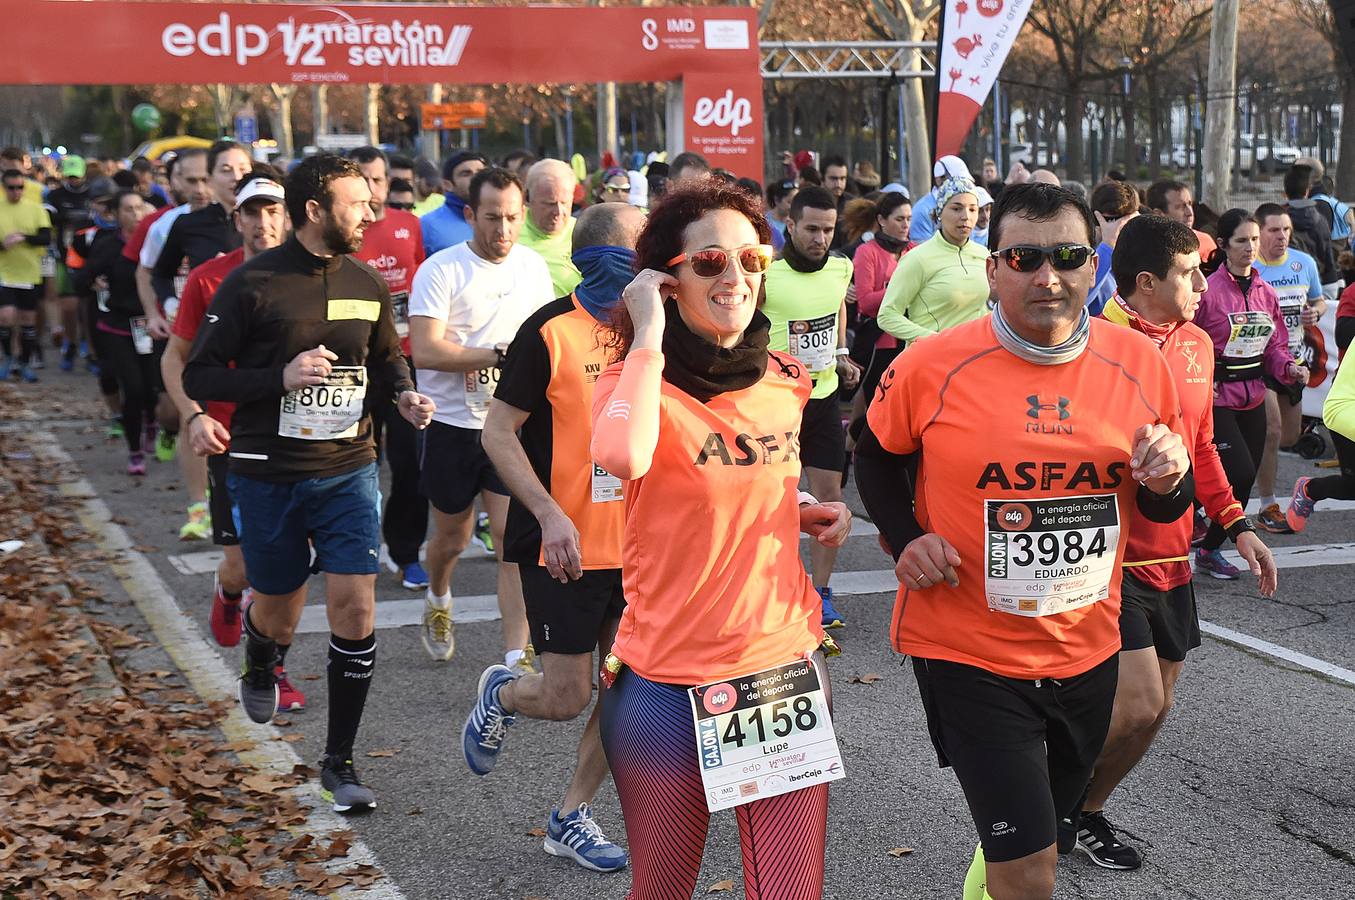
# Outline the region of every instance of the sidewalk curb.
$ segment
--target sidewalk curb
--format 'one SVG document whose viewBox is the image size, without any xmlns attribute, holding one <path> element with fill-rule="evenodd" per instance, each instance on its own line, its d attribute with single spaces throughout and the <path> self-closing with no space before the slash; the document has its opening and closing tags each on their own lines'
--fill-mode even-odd
<svg viewBox="0 0 1355 900">
<path fill-rule="evenodd" d="M 303 762 L 290 745 L 277 739 L 281 733 L 271 725 L 258 725 L 247 718 L 236 703 L 236 677 L 202 636 L 196 622 L 179 607 L 169 589 L 146 557 L 136 549 L 126 530 L 112 520 L 112 512 L 84 477 L 58 485 L 61 495 L 82 501 L 77 517 L 102 550 L 123 558 L 109 566 L 153 631 L 156 639 L 187 679 L 190 686 L 205 702 L 226 701 L 229 709 L 219 726 L 228 741 L 254 741 L 256 748 L 236 753 L 242 762 L 269 774 L 287 777 Z M 289 790 L 308 812 L 306 823 L 289 828 L 294 834 L 324 837 L 352 830 L 351 825 L 322 802 L 314 784 L 310 781 Z M 64 472 L 79 472 L 79 464 L 65 452 L 50 430 L 36 429 L 23 436 L 37 458 Z M 353 840 L 347 855 L 319 864 L 335 874 L 356 865 L 380 866 L 374 853 L 362 840 Z M 368 889 L 345 888 L 332 896 L 384 900 L 405 900 L 401 890 L 385 874 Z"/>
</svg>

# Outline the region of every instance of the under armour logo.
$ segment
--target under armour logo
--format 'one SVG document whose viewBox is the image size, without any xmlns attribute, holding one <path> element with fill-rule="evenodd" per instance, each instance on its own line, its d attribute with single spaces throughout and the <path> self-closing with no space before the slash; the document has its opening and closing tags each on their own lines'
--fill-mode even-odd
<svg viewBox="0 0 1355 900">
<path fill-rule="evenodd" d="M 1038 419 L 1043 411 L 1057 411 L 1059 421 L 1070 419 L 1071 413 L 1067 410 L 1070 403 L 1068 398 L 1059 396 L 1056 403 L 1042 403 L 1038 395 L 1030 395 L 1026 398 L 1029 405 L 1027 413 L 1028 417 Z"/>
</svg>

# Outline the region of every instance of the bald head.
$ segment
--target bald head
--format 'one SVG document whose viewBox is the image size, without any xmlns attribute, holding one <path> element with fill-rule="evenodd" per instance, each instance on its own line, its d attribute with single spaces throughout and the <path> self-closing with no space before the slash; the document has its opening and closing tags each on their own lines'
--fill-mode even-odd
<svg viewBox="0 0 1355 900">
<path fill-rule="evenodd" d="M 572 239 L 572 253 L 588 247 L 599 246 L 617 246 L 634 250 L 638 235 L 645 222 L 645 215 L 637 208 L 627 204 L 605 203 L 589 207 L 578 216 Z"/>
<path fill-rule="evenodd" d="M 1047 169 L 1038 169 L 1030 173 L 1030 181 L 1034 183 L 1042 183 L 1057 186 L 1061 185 L 1060 179 L 1055 173 Z"/>
</svg>

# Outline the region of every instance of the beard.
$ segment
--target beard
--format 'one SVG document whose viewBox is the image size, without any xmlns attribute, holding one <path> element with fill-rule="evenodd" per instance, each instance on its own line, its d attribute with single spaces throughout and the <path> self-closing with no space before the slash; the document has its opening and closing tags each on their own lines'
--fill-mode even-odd
<svg viewBox="0 0 1355 900">
<path fill-rule="evenodd" d="M 321 236 L 326 248 L 332 253 L 338 255 L 355 253 L 361 248 L 363 240 L 362 230 L 359 226 L 346 233 L 332 216 L 326 218 Z"/>
</svg>

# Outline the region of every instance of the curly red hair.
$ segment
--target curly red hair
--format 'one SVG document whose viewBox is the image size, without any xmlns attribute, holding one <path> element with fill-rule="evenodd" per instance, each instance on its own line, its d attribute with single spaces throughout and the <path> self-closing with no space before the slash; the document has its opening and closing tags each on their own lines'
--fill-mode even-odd
<svg viewBox="0 0 1355 900">
<path fill-rule="evenodd" d="M 666 194 L 650 211 L 646 223 L 637 238 L 635 268 L 637 273 L 645 269 L 669 271 L 668 261 L 682 252 L 684 234 L 687 227 L 711 211 L 726 209 L 742 213 L 753 226 L 761 243 L 771 244 L 771 230 L 763 212 L 760 198 L 752 196 L 737 185 L 717 178 L 684 183 Z M 611 351 L 613 362 L 624 358 L 634 338 L 634 327 L 625 302 L 618 302 L 614 308 L 609 326 L 610 334 L 604 338 L 603 345 Z"/>
</svg>

